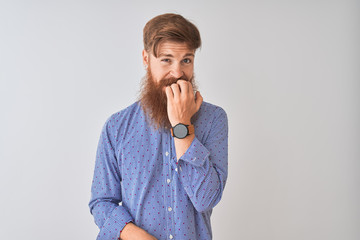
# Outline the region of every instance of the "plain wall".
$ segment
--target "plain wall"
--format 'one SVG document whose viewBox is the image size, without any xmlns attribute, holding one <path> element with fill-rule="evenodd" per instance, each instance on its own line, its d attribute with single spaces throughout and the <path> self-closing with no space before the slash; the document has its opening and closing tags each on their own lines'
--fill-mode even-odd
<svg viewBox="0 0 360 240">
<path fill-rule="evenodd" d="M 27 1 L 0 1 L 0 215 L 0 239 L 14 240 L 23 239 L 95 239 L 98 231 L 88 208 L 96 149 L 102 127 L 107 117 L 136 101 L 141 79 L 145 74 L 141 59 L 143 26 L 152 17 L 167 12 L 179 13 L 194 22 L 200 28 L 203 44 L 195 59 L 195 72 L 204 100 L 223 107 L 229 117 L 229 176 L 222 200 L 214 209 L 212 219 L 214 239 L 277 240 L 320 240 L 360 240 L 360 167 L 360 1 L 339 0 L 335 1 L 168 1 Z"/>
</svg>

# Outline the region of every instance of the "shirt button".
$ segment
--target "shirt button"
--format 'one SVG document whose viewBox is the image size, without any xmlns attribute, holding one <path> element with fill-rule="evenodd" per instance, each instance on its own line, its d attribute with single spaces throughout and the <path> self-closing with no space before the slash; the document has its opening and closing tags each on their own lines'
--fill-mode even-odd
<svg viewBox="0 0 360 240">
<path fill-rule="evenodd" d="M 166 151 L 165 155 L 168 156 L 169 154 L 170 153 Z"/>
<path fill-rule="evenodd" d="M 172 210 L 172 208 L 170 207 L 168 207 L 168 211 L 171 212 Z"/>
<path fill-rule="evenodd" d="M 169 238 L 169 239 L 173 239 L 173 237 L 170 233 Z"/>
<path fill-rule="evenodd" d="M 167 179 L 167 183 L 170 183 L 172 181 L 169 179 Z"/>
</svg>

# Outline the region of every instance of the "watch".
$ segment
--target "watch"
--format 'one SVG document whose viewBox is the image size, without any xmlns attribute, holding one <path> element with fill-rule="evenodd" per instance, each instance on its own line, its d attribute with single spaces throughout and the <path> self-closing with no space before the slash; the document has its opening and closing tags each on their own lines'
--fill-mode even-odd
<svg viewBox="0 0 360 240">
<path fill-rule="evenodd" d="M 177 138 L 182 139 L 189 135 L 194 133 L 194 125 L 187 125 L 180 123 L 178 123 L 178 124 L 171 128 L 171 132 L 172 136 Z"/>
</svg>

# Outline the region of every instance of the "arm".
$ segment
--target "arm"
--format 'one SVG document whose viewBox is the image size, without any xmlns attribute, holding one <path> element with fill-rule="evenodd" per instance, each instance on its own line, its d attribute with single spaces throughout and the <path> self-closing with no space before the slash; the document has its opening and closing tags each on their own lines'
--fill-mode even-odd
<svg viewBox="0 0 360 240">
<path fill-rule="evenodd" d="M 112 239 L 113 236 L 116 240 L 119 236 L 121 231 L 128 222 L 133 221 L 133 219 L 125 207 L 118 205 L 122 201 L 120 181 L 121 177 L 119 172 L 117 160 L 115 156 L 113 144 L 111 140 L 111 119 L 108 119 L 103 127 L 97 149 L 95 167 L 91 190 L 91 198 L 89 204 L 90 211 L 94 218 L 96 223 L 100 230 L 98 237 L 99 240 Z"/>
<path fill-rule="evenodd" d="M 197 211 L 201 212 L 210 210 L 215 207 L 220 200 L 224 189 L 227 178 L 228 166 L 228 126 L 226 113 L 221 109 L 219 109 L 217 118 L 213 120 L 211 131 L 205 142 L 203 143 L 195 136 L 190 146 L 187 150 L 184 155 L 181 156 L 178 162 L 172 163 L 178 166 L 178 172 L 180 180 L 184 188 Z"/>
<path fill-rule="evenodd" d="M 178 161 L 173 161 L 174 167 L 178 167 L 178 173 L 185 190 L 197 211 L 202 212 L 212 209 L 220 200 L 224 189 L 227 177 L 227 163 L 228 125 L 226 113 L 222 109 L 218 109 L 216 117 L 213 121 L 211 130 L 209 135 L 204 143 L 200 142 L 194 134 L 190 135 L 183 139 L 174 139 L 177 157 Z M 195 100 L 192 87 L 189 82 L 180 80 L 176 83 L 166 88 L 166 92 L 168 101 L 168 114 L 170 122 L 173 126 L 180 122 L 185 124 L 189 124 L 191 118 L 200 108 L 202 101 L 202 97 L 198 91 Z"/>
<path fill-rule="evenodd" d="M 128 240 L 133 239 L 156 240 L 153 236 L 149 234 L 144 230 L 138 227 L 133 223 L 134 219 L 125 207 L 118 204 L 122 201 L 121 190 L 121 175 L 118 167 L 119 165 L 118 160 L 116 159 L 114 146 L 112 137 L 113 135 L 112 130 L 111 118 L 106 121 L 106 122 L 102 130 L 97 150 L 94 174 L 91 191 L 91 199 L 89 205 L 91 214 L 93 215 L 96 223 L 100 230 L 97 239 L 100 240 L 115 239 Z"/>
</svg>

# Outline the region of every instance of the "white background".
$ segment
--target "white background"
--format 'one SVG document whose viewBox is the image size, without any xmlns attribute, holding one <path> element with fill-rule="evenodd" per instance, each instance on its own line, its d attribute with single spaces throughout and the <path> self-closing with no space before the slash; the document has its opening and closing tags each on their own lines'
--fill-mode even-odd
<svg viewBox="0 0 360 240">
<path fill-rule="evenodd" d="M 142 30 L 146 22 L 154 16 L 167 12 L 179 13 L 194 22 L 200 30 L 204 45 L 196 55 L 195 72 L 204 100 L 221 106 L 226 110 L 229 120 L 229 177 L 222 200 L 214 209 L 212 219 L 214 239 L 275 240 L 339 240 L 356 240 L 360 239 L 360 57 L 360 2 L 347 0 L 329 1 L 184 1 L 27 1 L 0 1 L 0 206 L 0 238 L 8 240 L 29 239 L 95 239 L 98 231 L 88 208 L 96 148 L 102 127 L 107 117 L 134 102 L 138 93 L 140 81 L 145 73 L 141 62 Z"/>
</svg>

